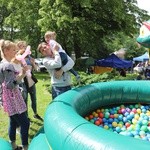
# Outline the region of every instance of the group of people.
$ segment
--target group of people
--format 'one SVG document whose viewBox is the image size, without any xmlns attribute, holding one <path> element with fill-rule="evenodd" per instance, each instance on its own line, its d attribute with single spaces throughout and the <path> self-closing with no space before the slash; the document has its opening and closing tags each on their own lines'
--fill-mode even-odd
<svg viewBox="0 0 150 150">
<path fill-rule="evenodd" d="M 35 84 L 39 81 L 35 77 L 32 71 L 33 69 L 37 69 L 33 58 L 29 54 L 25 59 L 25 64 L 18 60 L 16 56 L 24 53 L 27 47 L 27 43 L 25 41 L 21 41 L 15 42 L 7 40 L 0 40 L 0 48 L 1 56 L 2 60 L 0 64 L 0 86 L 1 84 L 0 91 L 0 103 L 8 114 L 9 118 L 9 128 L 8 133 L 9 137 L 13 150 L 28 150 L 28 137 L 29 131 L 30 121 L 28 117 L 27 104 L 28 94 L 29 92 L 32 103 L 32 107 L 34 114 L 34 118 L 43 119 L 37 114 L 36 93 L 36 89 Z M 73 73 L 78 81 L 80 80 L 80 77 L 76 71 L 72 69 L 75 63 L 66 53 L 58 42 L 56 42 L 56 33 L 49 31 L 45 33 L 45 41 L 39 44 L 37 50 L 44 56 L 43 60 L 43 64 L 44 64 L 51 77 L 52 93 L 52 100 L 61 94 L 71 89 L 72 82 L 71 79 L 71 73 Z M 21 147 L 16 144 L 16 131 L 17 127 L 20 127 L 20 134 L 22 145 Z M 26 73 L 30 70 L 31 76 Z"/>
<path fill-rule="evenodd" d="M 142 79 L 146 80 L 150 80 L 150 65 L 149 61 L 145 61 L 147 62 L 139 62 L 141 63 L 137 64 L 136 68 L 137 67 L 139 68 L 135 70 L 134 71 L 138 73 L 138 75 L 136 79 L 137 80 L 144 80 Z"/>
</svg>

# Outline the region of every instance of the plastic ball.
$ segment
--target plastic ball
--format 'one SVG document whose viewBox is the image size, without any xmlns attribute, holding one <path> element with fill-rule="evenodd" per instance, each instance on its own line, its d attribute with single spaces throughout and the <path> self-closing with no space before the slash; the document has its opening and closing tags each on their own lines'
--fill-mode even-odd
<svg viewBox="0 0 150 150">
<path fill-rule="evenodd" d="M 147 120 L 143 120 L 142 123 L 144 125 L 148 125 L 148 121 Z"/>
<path fill-rule="evenodd" d="M 105 115 L 101 112 L 97 115 L 101 118 L 105 117 L 103 116 Z"/>
<path fill-rule="evenodd" d="M 114 127 L 117 127 L 118 123 L 117 125 L 117 122 L 112 122 L 112 126 Z"/>
<path fill-rule="evenodd" d="M 99 120 L 96 120 L 95 123 L 95 125 L 99 126 L 101 123 Z"/>
<path fill-rule="evenodd" d="M 121 129 L 118 125 L 116 128 L 116 132 L 119 132 L 117 133 L 121 132 Z"/>
<path fill-rule="evenodd" d="M 104 129 L 109 129 L 108 125 L 104 125 Z"/>
<path fill-rule="evenodd" d="M 89 117 L 85 117 L 85 119 L 89 121 Z"/>
<path fill-rule="evenodd" d="M 147 127 L 148 126 L 145 125 L 141 126 L 141 131 L 147 131 Z"/>
<path fill-rule="evenodd" d="M 108 112 L 106 112 L 104 116 L 105 118 L 109 118 L 110 113 Z"/>
<path fill-rule="evenodd" d="M 138 108 L 137 111 L 138 115 L 139 114 L 142 112 L 140 108 Z"/>
</svg>

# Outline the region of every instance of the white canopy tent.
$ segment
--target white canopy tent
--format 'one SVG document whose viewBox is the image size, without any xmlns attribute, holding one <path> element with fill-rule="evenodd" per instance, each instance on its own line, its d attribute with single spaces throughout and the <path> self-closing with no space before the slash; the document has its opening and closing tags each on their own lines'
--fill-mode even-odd
<svg viewBox="0 0 150 150">
<path fill-rule="evenodd" d="M 133 58 L 133 61 L 142 61 L 140 62 L 144 61 L 149 60 L 149 55 L 147 51 L 146 53 L 138 57 Z"/>
</svg>

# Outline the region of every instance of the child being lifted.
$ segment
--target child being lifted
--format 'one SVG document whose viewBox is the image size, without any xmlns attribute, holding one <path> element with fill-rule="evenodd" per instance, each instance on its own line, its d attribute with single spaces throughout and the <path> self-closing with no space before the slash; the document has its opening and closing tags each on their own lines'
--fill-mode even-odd
<svg viewBox="0 0 150 150">
<path fill-rule="evenodd" d="M 57 41 L 56 43 L 56 32 L 52 31 L 54 32 L 50 31 L 48 31 L 46 32 L 44 37 L 46 42 L 50 48 L 51 49 L 53 49 L 57 43 L 58 46 L 59 44 L 59 50 L 58 51 L 60 55 L 63 67 L 68 61 L 68 57 L 67 59 L 68 56 L 65 51 L 62 47 Z M 73 69 L 68 70 L 76 77 L 77 82 L 80 82 L 80 77 L 78 73 Z M 55 69 L 58 70 L 62 68 L 60 68 Z"/>
</svg>

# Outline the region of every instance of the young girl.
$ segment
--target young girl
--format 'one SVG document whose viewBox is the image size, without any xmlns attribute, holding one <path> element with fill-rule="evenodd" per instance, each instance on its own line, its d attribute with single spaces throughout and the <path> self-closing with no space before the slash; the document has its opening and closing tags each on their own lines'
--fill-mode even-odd
<svg viewBox="0 0 150 150">
<path fill-rule="evenodd" d="M 31 101 L 31 106 L 34 114 L 33 117 L 40 120 L 44 120 L 38 115 L 37 110 L 37 102 L 36 89 L 36 85 L 34 85 L 38 82 L 34 75 L 32 71 L 33 70 L 35 69 L 36 71 L 36 67 L 37 67 L 35 63 L 34 58 L 30 57 L 32 56 L 27 56 L 25 59 L 28 66 L 31 70 L 31 78 L 33 81 L 35 83 L 31 86 L 29 86 L 28 82 L 27 77 L 24 78 L 24 82 L 27 90 L 27 96 L 25 100 L 26 105 L 28 105 L 28 93 L 29 93 Z M 26 41 L 18 41 L 17 44 L 17 48 L 18 46 L 19 50 L 21 50 L 25 51 L 26 47 L 27 49 L 27 45 Z"/>
<path fill-rule="evenodd" d="M 0 47 L 2 59 L 0 66 L 0 82 L 2 89 L 2 98 L 4 110 L 8 113 L 9 119 L 9 129 L 8 133 L 9 135 L 10 141 L 12 145 L 13 150 L 17 150 L 22 149 L 16 145 L 16 128 L 18 125 L 19 124 L 21 128 L 20 132 L 21 136 L 22 146 L 23 144 L 23 150 L 27 150 L 28 148 L 28 135 L 29 125 L 29 121 L 25 113 L 27 109 L 24 101 L 18 86 L 22 79 L 23 78 L 24 78 L 27 68 L 23 68 L 22 72 L 18 73 L 14 68 L 14 67 L 11 62 L 11 60 L 15 57 L 16 51 L 16 46 L 13 42 L 9 41 L 3 41 L 1 44 L 1 49 Z"/>
</svg>

